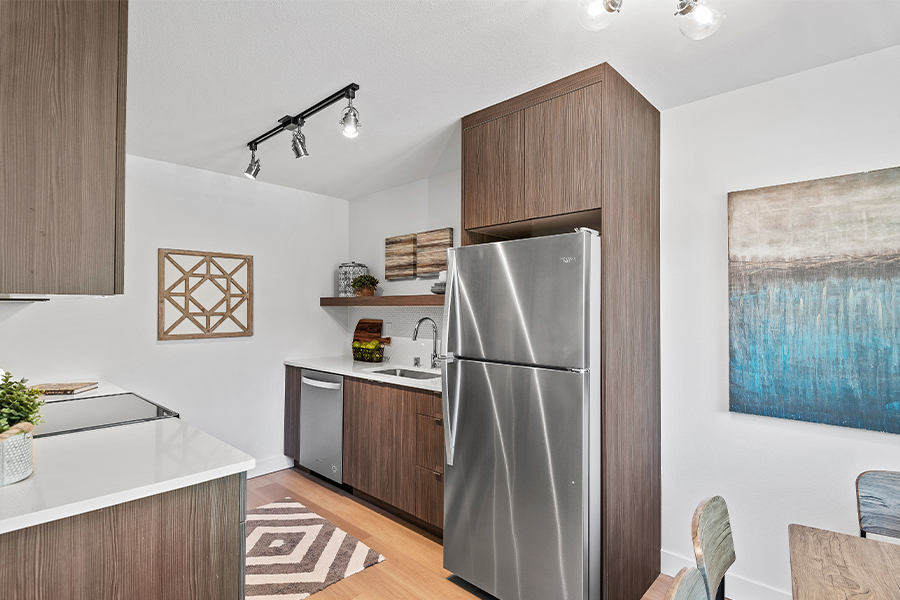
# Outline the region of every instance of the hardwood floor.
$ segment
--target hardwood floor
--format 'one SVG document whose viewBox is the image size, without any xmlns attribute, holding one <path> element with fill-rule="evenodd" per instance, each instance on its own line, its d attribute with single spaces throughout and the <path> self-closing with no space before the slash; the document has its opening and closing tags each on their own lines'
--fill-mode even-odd
<svg viewBox="0 0 900 600">
<path fill-rule="evenodd" d="M 321 480 L 296 469 L 288 469 L 252 479 L 247 481 L 247 507 L 253 508 L 290 496 L 385 556 L 384 562 L 332 585 L 316 595 L 316 600 L 470 600 L 474 599 L 491 600 L 489 596 L 452 575 L 442 568 L 442 546 L 438 538 L 392 515 Z M 662 600 L 671 578 L 661 574 L 658 580 L 641 600 Z"/>
</svg>

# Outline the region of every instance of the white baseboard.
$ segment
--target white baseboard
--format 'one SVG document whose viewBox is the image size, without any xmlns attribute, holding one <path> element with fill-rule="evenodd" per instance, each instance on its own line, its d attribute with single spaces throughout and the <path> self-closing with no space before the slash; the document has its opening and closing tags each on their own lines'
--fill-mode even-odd
<svg viewBox="0 0 900 600">
<path fill-rule="evenodd" d="M 740 576 L 728 573 L 726 577 L 726 596 L 732 600 L 791 600 L 792 594 Z M 661 571 L 670 576 L 674 576 L 684 567 L 697 566 L 694 558 L 683 557 L 661 549 Z"/>
<path fill-rule="evenodd" d="M 293 466 L 293 460 L 285 456 L 275 456 L 256 460 L 256 466 L 247 473 L 247 478 L 253 478 L 277 471 L 289 468 Z"/>
</svg>

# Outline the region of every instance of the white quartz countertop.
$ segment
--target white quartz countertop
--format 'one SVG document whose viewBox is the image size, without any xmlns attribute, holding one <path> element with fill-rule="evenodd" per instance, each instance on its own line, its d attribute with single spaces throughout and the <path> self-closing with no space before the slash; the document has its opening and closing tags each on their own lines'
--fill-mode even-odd
<svg viewBox="0 0 900 600">
<path fill-rule="evenodd" d="M 371 363 L 352 360 L 352 356 L 339 356 L 298 359 L 288 359 L 283 363 L 286 365 L 305 368 L 352 377 L 437 392 L 441 392 L 441 380 L 439 376 L 433 379 L 414 379 L 389 375 L 377 374 L 372 371 L 395 368 L 429 372 L 439 375 L 441 371 L 418 367 L 411 367 L 386 363 Z"/>
<path fill-rule="evenodd" d="M 25 480 L 0 488 L 0 534 L 150 496 L 249 470 L 255 466 L 255 459 L 206 433 L 176 418 L 138 423 L 34 439 L 34 472 Z M 103 389 L 108 393 L 114 393 L 113 389 Z"/>
</svg>

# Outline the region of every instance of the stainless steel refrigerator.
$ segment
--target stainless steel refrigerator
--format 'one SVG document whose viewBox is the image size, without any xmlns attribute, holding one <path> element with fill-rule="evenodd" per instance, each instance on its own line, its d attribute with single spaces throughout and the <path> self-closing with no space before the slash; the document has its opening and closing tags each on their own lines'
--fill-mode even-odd
<svg viewBox="0 0 900 600">
<path fill-rule="evenodd" d="M 448 251 L 448 270 L 442 340 L 446 468 L 445 473 L 444 568 L 502 600 L 579 600 L 600 598 L 600 263 L 600 237 L 587 229 L 575 233 L 463 247 Z"/>
</svg>

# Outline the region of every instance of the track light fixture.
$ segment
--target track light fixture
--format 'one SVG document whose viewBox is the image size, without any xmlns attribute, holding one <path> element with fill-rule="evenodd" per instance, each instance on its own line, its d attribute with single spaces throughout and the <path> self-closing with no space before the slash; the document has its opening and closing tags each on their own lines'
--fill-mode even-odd
<svg viewBox="0 0 900 600">
<path fill-rule="evenodd" d="M 302 123 L 300 123 L 294 131 L 291 146 L 295 156 L 295 158 L 302 158 L 308 156 L 309 154 L 306 148 L 305 137 L 301 131 Z"/>
<path fill-rule="evenodd" d="M 285 116 L 278 120 L 280 124 L 247 143 L 251 151 L 251 162 L 244 174 L 248 177 L 255 180 L 260 170 L 260 163 L 255 153 L 259 144 L 284 131 L 293 131 L 291 147 L 296 159 L 308 156 L 305 137 L 300 128 L 305 124 L 305 120 L 342 99 L 348 99 L 348 105 L 344 110 L 341 121 L 344 135 L 351 138 L 358 136 L 359 118 L 359 113 L 352 105 L 352 101 L 355 97 L 355 93 L 359 88 L 358 84 L 352 83 L 342 89 L 294 116 Z"/>
<path fill-rule="evenodd" d="M 710 36 L 719 28 L 726 16 L 726 10 L 722 0 L 676 0 L 676 14 L 681 32 L 690 39 L 699 40 Z M 578 18 L 583 27 L 590 31 L 598 31 L 607 27 L 618 13 L 624 0 L 578 0 Z"/>
<path fill-rule="evenodd" d="M 348 99 L 348 106 L 344 109 L 340 123 L 342 127 L 343 134 L 349 138 L 357 137 L 360 124 L 358 120 L 359 115 L 357 110 L 352 105 L 352 97 Z"/>
<path fill-rule="evenodd" d="M 245 175 L 249 178 L 255 180 L 261 169 L 260 162 L 257 158 L 255 153 L 256 149 L 256 144 L 251 145 L 251 160 L 248 167 L 245 172 Z"/>
</svg>

